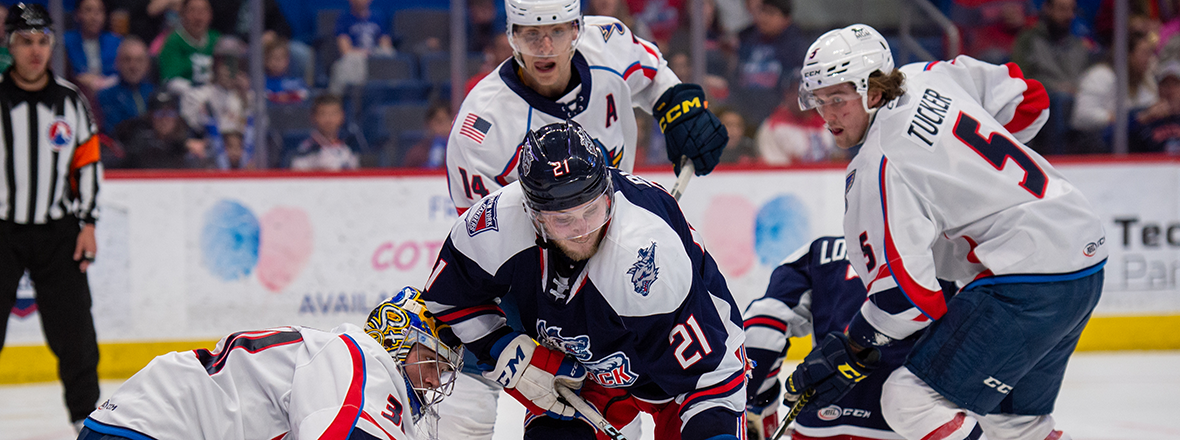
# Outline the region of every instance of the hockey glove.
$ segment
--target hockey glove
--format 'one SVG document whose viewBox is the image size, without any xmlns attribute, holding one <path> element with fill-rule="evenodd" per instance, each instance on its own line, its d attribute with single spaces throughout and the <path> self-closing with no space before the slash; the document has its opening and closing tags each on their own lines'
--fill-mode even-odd
<svg viewBox="0 0 1180 440">
<path fill-rule="evenodd" d="M 792 405 L 809 389 L 814 390 L 814 395 L 806 406 L 816 405 L 822 408 L 839 399 L 876 368 L 881 353 L 874 347 L 870 347 L 854 354 L 847 336 L 840 332 L 832 332 L 827 335 L 819 346 L 814 348 L 788 378 L 785 389 L 785 405 Z"/>
<path fill-rule="evenodd" d="M 719 161 L 723 150 L 729 140 L 726 128 L 714 114 L 708 110 L 708 103 L 700 85 L 680 83 L 670 88 L 663 93 L 653 108 L 653 114 L 666 138 L 666 151 L 669 159 L 674 165 L 674 172 L 679 175 L 681 156 L 686 156 L 692 160 L 697 175 L 705 175 L 711 172 Z"/>
<path fill-rule="evenodd" d="M 485 377 L 504 386 L 507 392 L 520 402 L 533 414 L 544 415 L 564 420 L 572 419 L 576 414 L 576 410 L 561 399 L 554 388 L 559 385 L 575 390 L 580 388 L 586 376 L 586 370 L 577 360 L 560 352 L 539 345 L 529 336 L 517 333 L 506 335 L 493 345 L 492 355 L 497 359 L 495 369 L 482 373 Z"/>
<path fill-rule="evenodd" d="M 775 378 L 773 387 L 749 400 L 746 405 L 747 431 L 747 437 L 751 440 L 767 440 L 778 429 L 779 419 L 777 415 L 778 403 L 781 387 L 779 381 Z"/>
</svg>

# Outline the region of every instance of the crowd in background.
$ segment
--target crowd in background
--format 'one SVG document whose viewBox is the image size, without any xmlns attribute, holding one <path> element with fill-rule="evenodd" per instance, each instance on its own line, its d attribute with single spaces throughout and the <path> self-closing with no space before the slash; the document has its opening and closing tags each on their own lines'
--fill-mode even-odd
<svg viewBox="0 0 1180 440">
<path fill-rule="evenodd" d="M 86 94 L 104 135 L 102 160 L 107 169 L 132 168 L 196 169 L 285 168 L 300 170 L 337 170 L 370 167 L 442 168 L 453 114 L 449 70 L 449 0 L 327 0 L 311 5 L 303 0 L 264 0 L 262 37 L 266 96 L 254 96 L 249 72 L 248 45 L 252 20 L 249 0 L 65 0 L 67 31 L 57 39 L 66 51 L 66 76 Z M 1110 153 L 1115 122 L 1116 79 L 1112 46 L 1114 0 L 935 0 L 934 4 L 960 27 L 964 54 L 993 63 L 1011 62 L 1029 78 L 1041 81 L 1049 91 L 1051 118 L 1030 146 L 1045 155 Z M 800 8 L 823 8 L 821 3 L 780 0 L 704 0 L 705 55 L 702 87 L 731 135 L 723 163 L 780 165 L 847 161 L 850 153 L 838 149 L 816 113 L 800 111 L 797 103 L 798 73 L 808 44 L 825 29 L 806 29 L 794 20 Z M 1180 154 L 1180 0 L 1131 0 L 1128 45 L 1129 151 Z M 687 0 L 583 0 L 584 14 L 615 16 L 639 36 L 657 44 L 672 70 L 686 82 L 693 78 Z M 498 0 L 467 0 L 468 89 L 513 53 L 505 36 L 503 3 Z M 638 166 L 665 164 L 661 135 L 649 117 L 642 114 Z M 266 145 L 255 145 L 253 132 L 261 118 L 250 113 L 256 99 L 265 99 L 268 109 Z M 938 36 L 919 40 L 941 58 L 946 41 Z M 0 67 L 7 68 L 11 58 L 0 48 Z"/>
</svg>

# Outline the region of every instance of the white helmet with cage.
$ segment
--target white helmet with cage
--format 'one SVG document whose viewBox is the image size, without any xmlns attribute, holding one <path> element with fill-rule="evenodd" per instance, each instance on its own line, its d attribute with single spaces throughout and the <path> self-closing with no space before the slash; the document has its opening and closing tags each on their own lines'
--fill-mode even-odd
<svg viewBox="0 0 1180 440">
<path fill-rule="evenodd" d="M 853 83 L 866 111 L 870 111 L 868 104 L 868 91 L 869 77 L 875 72 L 879 71 L 883 74 L 889 74 L 894 68 L 894 62 L 888 43 L 880 33 L 870 26 L 862 24 L 854 24 L 841 29 L 832 30 L 822 35 L 809 48 L 801 70 L 802 80 L 800 85 L 799 102 L 801 109 L 806 110 L 819 107 L 823 103 L 816 99 L 814 92 L 823 88 L 847 82 Z"/>
<path fill-rule="evenodd" d="M 516 54 L 544 57 L 557 57 L 567 53 L 572 54 L 582 36 L 584 25 L 581 9 L 581 0 L 505 0 L 505 8 L 507 15 L 507 25 L 506 32 L 511 46 Z M 544 29 L 547 25 L 560 25 L 569 23 L 573 26 Z M 545 44 L 547 36 L 549 44 Z"/>
</svg>

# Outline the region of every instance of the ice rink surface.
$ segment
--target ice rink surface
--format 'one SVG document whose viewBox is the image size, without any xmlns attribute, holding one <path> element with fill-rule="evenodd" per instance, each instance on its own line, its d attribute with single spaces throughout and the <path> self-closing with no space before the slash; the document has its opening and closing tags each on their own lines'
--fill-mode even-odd
<svg viewBox="0 0 1180 440">
<path fill-rule="evenodd" d="M 1059 429 L 1066 430 L 1077 440 L 1180 440 L 1180 374 L 1180 351 L 1160 352 L 1119 352 L 1075 354 L 1070 362 L 1054 415 Z M 74 438 L 73 431 L 66 421 L 67 416 L 61 399 L 62 388 L 56 383 L 0 386 L 0 440 L 65 440 Z M 523 408 L 506 395 L 502 395 L 495 440 L 521 439 Z M 102 381 L 103 399 L 120 385 L 122 381 Z M 644 422 L 644 439 L 652 439 L 650 418 Z"/>
</svg>

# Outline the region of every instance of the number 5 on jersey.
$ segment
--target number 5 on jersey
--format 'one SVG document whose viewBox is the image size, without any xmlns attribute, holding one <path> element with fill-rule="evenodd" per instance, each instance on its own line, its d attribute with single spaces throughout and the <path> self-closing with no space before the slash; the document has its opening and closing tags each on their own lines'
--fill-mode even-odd
<svg viewBox="0 0 1180 440">
<path fill-rule="evenodd" d="M 700 326 L 695 319 L 695 316 L 690 315 L 686 322 L 675 326 L 669 336 L 669 340 L 671 345 L 675 346 L 674 355 L 677 360 L 684 370 L 711 353 L 712 349 Z M 694 342 L 699 343 L 700 349 L 693 348 Z M 692 355 L 686 355 L 692 348 Z M 676 344 L 679 338 L 679 345 Z"/>
</svg>

